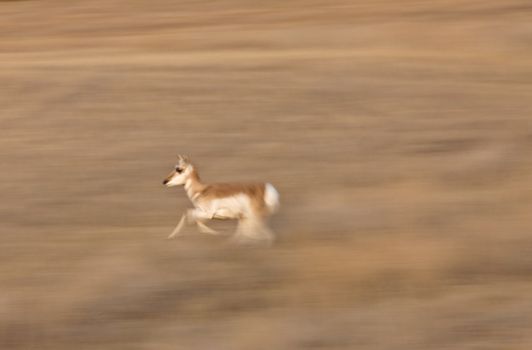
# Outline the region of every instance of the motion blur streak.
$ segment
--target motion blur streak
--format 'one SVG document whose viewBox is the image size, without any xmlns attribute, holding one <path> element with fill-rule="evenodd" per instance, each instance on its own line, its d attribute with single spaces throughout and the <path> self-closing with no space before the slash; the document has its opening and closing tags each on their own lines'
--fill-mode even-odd
<svg viewBox="0 0 532 350">
<path fill-rule="evenodd" d="M 532 349 L 532 341 L 532 133 L 532 6 L 529 0 L 394 0 L 362 1 L 342 0 L 246 1 L 30 0 L 0 2 L 0 349 L 89 350 L 377 349 Z M 282 208 L 270 223 L 278 238 L 271 248 L 237 246 L 227 242 L 235 224 L 223 222 L 212 225 L 227 236 L 202 235 L 189 227 L 177 241 L 165 239 L 189 204 L 182 188 L 165 189 L 159 184 L 178 153 L 190 154 L 207 181 L 271 181 L 282 195 Z"/>
</svg>

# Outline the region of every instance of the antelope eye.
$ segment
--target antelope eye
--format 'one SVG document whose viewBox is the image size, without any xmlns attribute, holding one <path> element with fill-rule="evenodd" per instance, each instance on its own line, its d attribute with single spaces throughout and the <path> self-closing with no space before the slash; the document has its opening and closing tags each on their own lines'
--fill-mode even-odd
<svg viewBox="0 0 532 350">
<path fill-rule="evenodd" d="M 178 167 L 175 168 L 177 169 L 175 169 L 177 173 L 182 173 L 183 171 L 184 170 Z"/>
</svg>

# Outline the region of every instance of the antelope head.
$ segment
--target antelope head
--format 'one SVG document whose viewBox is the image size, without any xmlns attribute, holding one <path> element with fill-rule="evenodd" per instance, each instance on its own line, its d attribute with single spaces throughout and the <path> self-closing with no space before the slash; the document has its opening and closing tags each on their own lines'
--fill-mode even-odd
<svg viewBox="0 0 532 350">
<path fill-rule="evenodd" d="M 177 164 L 176 164 L 174 169 L 163 181 L 163 185 L 170 187 L 184 185 L 186 181 L 189 177 L 192 172 L 193 167 L 189 160 L 186 156 L 179 155 Z"/>
</svg>

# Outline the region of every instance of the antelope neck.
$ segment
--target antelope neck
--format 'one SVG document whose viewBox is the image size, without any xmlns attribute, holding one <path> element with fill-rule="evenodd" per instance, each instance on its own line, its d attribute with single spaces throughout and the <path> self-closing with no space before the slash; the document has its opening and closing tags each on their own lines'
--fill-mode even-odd
<svg viewBox="0 0 532 350">
<path fill-rule="evenodd" d="M 193 202 L 195 201 L 201 192 L 205 187 L 206 186 L 201 183 L 199 176 L 194 168 L 192 170 L 189 176 L 185 182 L 184 187 L 185 190 L 189 199 Z"/>
</svg>

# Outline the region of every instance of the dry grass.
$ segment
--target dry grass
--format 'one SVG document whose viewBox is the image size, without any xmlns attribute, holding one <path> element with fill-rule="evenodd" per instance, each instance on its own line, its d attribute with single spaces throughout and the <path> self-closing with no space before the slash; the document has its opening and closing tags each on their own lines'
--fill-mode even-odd
<svg viewBox="0 0 532 350">
<path fill-rule="evenodd" d="M 0 202 L 0 348 L 11 349 L 400 349 L 529 349 L 532 345 L 532 281 L 531 192 L 532 9 L 527 1 L 289 1 L 54 1 L 2 1 L 0 5 L 0 107 L 0 192 L 4 201 Z M 197 162 L 205 180 L 269 180 L 282 194 L 282 211 L 272 221 L 279 240 L 272 249 L 236 247 L 221 238 L 193 234 L 176 241 L 164 240 L 187 205 L 183 192 L 164 189 L 160 184 L 178 153 L 188 154 Z M 228 234 L 235 227 L 222 222 L 216 226 Z"/>
</svg>

